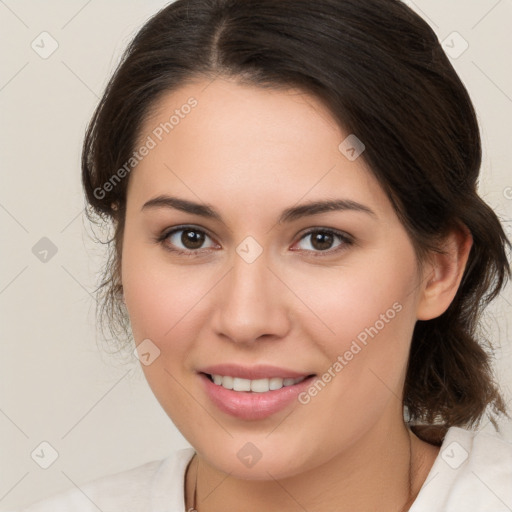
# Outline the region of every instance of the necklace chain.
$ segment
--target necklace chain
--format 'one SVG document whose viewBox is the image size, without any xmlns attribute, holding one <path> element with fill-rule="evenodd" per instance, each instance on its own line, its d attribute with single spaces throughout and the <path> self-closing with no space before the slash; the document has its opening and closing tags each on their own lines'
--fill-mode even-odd
<svg viewBox="0 0 512 512">
<path fill-rule="evenodd" d="M 408 481 L 408 496 L 406 501 L 404 505 L 399 512 L 407 512 L 411 504 L 412 494 L 412 444 L 411 435 L 408 431 L 409 445 L 409 458 Z M 194 490 L 193 497 L 193 506 L 186 511 L 188 512 L 198 512 L 196 508 L 197 498 L 197 486 L 199 463 L 199 459 L 196 452 L 195 457 L 197 458 Z"/>
</svg>

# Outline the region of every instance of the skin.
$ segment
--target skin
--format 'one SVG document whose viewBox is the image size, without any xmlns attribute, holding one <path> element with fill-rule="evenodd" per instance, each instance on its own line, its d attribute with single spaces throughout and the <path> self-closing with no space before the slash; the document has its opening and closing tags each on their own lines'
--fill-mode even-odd
<svg viewBox="0 0 512 512">
<path fill-rule="evenodd" d="M 419 440 L 404 426 L 401 399 L 410 342 L 415 322 L 439 316 L 455 297 L 471 245 L 471 236 L 463 229 L 451 233 L 445 240 L 446 255 L 436 255 L 420 266 L 411 241 L 387 197 L 361 158 L 351 162 L 337 148 L 347 136 L 317 99 L 294 89 L 269 90 L 237 84 L 235 80 L 218 78 L 213 81 L 199 80 L 163 96 L 139 133 L 141 142 L 192 96 L 199 104 L 142 159 L 130 176 L 121 269 L 125 299 L 136 344 L 148 338 L 160 349 L 160 356 L 142 370 L 159 403 L 197 452 L 187 471 L 185 486 L 187 507 L 191 507 L 197 467 L 199 472 L 197 509 L 201 512 L 242 509 L 246 511 L 338 510 L 398 511 L 409 498 L 409 463 L 412 468 L 412 499 L 418 494 L 439 449 Z M 250 365 L 265 363 L 322 376 L 364 328 L 371 326 L 396 302 L 402 309 L 307 405 L 297 403 L 263 420 L 240 420 L 218 410 L 203 391 L 196 370 L 204 365 L 228 362 Z M 284 209 L 314 200 L 345 199 L 363 204 L 374 212 L 330 211 L 279 224 L 277 220 Z M 146 202 L 162 193 L 209 205 L 222 216 L 222 222 L 166 207 L 141 209 Z M 185 223 L 207 234 L 199 250 L 182 245 L 181 232 L 160 243 L 154 240 L 164 231 Z M 335 237 L 324 252 L 304 233 L 308 228 L 331 229 L 351 235 L 352 245 Z M 253 237 L 264 251 L 253 263 L 247 263 L 235 250 L 247 236 Z M 248 441 L 254 444 L 263 456 L 251 469 L 243 466 L 236 454 Z M 167 251 L 173 247 L 197 253 L 192 258 Z"/>
</svg>

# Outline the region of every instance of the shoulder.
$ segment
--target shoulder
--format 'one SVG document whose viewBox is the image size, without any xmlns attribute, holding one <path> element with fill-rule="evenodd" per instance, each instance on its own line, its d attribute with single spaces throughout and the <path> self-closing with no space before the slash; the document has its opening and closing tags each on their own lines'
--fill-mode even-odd
<svg viewBox="0 0 512 512">
<path fill-rule="evenodd" d="M 176 451 L 164 459 L 152 461 L 131 469 L 99 478 L 32 504 L 19 512 L 96 512 L 100 510 L 123 510 L 123 512 L 138 512 L 142 510 L 151 510 L 155 507 L 162 511 L 172 511 L 177 510 L 183 500 L 183 494 L 184 476 L 187 465 L 194 453 L 193 448 L 185 448 Z"/>
<path fill-rule="evenodd" d="M 512 443 L 505 440 L 498 435 L 468 430 L 451 426 L 445 437 L 438 455 L 426 480 L 409 512 L 423 512 L 435 510 L 442 510 L 446 512 L 469 512 L 473 511 L 484 512 L 510 512 L 512 508 Z"/>
</svg>

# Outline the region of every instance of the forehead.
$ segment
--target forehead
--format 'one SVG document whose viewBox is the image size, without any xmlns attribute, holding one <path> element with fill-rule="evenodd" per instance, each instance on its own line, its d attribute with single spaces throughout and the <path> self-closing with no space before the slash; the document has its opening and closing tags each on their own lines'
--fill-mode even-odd
<svg viewBox="0 0 512 512">
<path fill-rule="evenodd" d="M 190 146 L 207 151 L 214 149 L 219 153 L 225 149 L 240 161 L 264 150 L 266 155 L 271 148 L 274 158 L 278 155 L 278 145 L 282 148 L 282 153 L 289 159 L 295 155 L 299 158 L 306 153 L 311 153 L 311 149 L 335 152 L 343 134 L 329 112 L 317 98 L 296 89 L 271 89 L 237 84 L 234 80 L 217 79 L 213 81 L 197 81 L 165 94 L 152 106 L 150 115 L 142 127 L 140 139 L 151 134 L 158 144 L 163 142 L 167 149 Z"/>
<path fill-rule="evenodd" d="M 261 207 L 262 203 L 295 203 L 302 198 L 315 199 L 326 194 L 338 197 L 349 194 L 352 200 L 368 200 L 369 196 L 376 202 L 385 200 L 381 189 L 361 158 L 351 161 L 340 150 L 339 146 L 349 135 L 337 124 L 327 108 L 315 97 L 295 89 L 266 89 L 238 84 L 233 81 L 217 79 L 188 84 L 161 97 L 144 123 L 140 132 L 138 146 L 150 141 L 152 148 L 137 166 L 130 179 L 130 188 L 135 189 L 141 201 L 149 195 L 179 190 L 192 199 L 201 198 L 228 202 Z"/>
</svg>

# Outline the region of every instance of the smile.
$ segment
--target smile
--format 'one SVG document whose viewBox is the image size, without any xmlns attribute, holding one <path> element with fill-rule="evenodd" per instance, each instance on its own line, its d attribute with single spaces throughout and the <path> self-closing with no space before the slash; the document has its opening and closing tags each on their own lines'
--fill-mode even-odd
<svg viewBox="0 0 512 512">
<path fill-rule="evenodd" d="M 310 386 L 312 381 L 316 378 L 316 374 L 300 373 L 296 371 L 264 365 L 253 367 L 242 367 L 238 365 L 218 365 L 207 368 L 203 368 L 197 373 L 202 387 L 206 396 L 218 411 L 240 420 L 248 421 L 262 420 L 291 407 L 297 407 L 298 403 L 297 396 Z"/>
<path fill-rule="evenodd" d="M 241 392 L 245 392 L 264 393 L 270 391 L 278 390 L 284 387 L 295 385 L 303 381 L 306 377 L 292 378 L 282 378 L 278 377 L 254 379 L 254 380 L 229 376 L 214 374 L 208 376 L 213 383 L 226 389 Z"/>
</svg>

